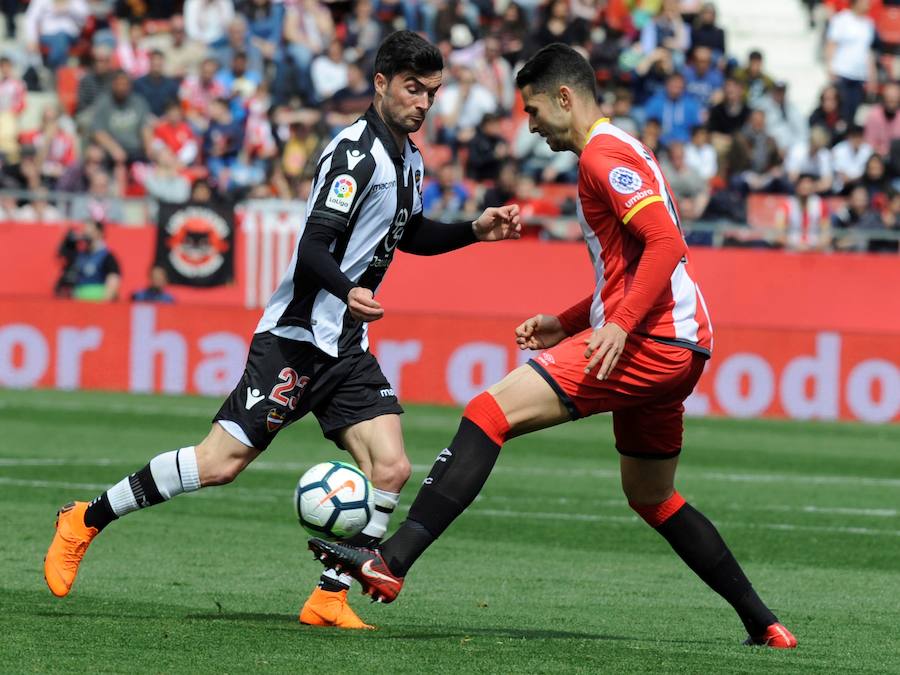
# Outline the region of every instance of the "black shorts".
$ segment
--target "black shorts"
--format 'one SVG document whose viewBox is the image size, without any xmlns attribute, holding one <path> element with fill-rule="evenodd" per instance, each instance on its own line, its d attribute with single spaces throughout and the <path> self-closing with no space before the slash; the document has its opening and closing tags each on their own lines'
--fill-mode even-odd
<svg viewBox="0 0 900 675">
<path fill-rule="evenodd" d="M 265 450 L 279 431 L 310 412 L 315 415 L 325 436 L 341 447 L 337 434 L 345 427 L 386 414 L 399 414 L 403 412 L 392 387 L 382 372 L 376 359 L 369 351 L 333 358 L 309 343 L 282 338 L 265 331 L 254 335 L 243 375 L 237 386 L 223 404 L 213 421 L 229 421 L 235 423 L 243 430 L 254 448 Z"/>
</svg>

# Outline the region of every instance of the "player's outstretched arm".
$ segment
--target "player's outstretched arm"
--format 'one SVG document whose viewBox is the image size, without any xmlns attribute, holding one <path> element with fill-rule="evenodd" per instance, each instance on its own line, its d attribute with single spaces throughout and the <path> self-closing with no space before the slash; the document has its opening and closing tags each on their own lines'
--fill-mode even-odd
<svg viewBox="0 0 900 675">
<path fill-rule="evenodd" d="M 521 323 L 516 329 L 516 340 L 518 347 L 523 350 L 549 349 L 569 336 L 564 329 L 558 317 L 551 315 L 538 314 Z"/>
<path fill-rule="evenodd" d="M 515 204 L 505 206 L 487 208 L 472 225 L 476 238 L 480 241 L 498 241 L 508 239 L 520 239 L 522 228 L 519 207 Z"/>
</svg>

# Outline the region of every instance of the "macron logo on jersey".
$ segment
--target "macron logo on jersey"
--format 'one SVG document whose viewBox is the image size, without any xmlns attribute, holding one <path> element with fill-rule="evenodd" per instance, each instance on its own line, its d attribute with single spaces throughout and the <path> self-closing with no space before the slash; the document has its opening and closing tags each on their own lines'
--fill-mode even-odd
<svg viewBox="0 0 900 675">
<path fill-rule="evenodd" d="M 250 387 L 247 387 L 246 394 L 246 398 L 245 409 L 249 411 L 264 398 L 261 392 L 257 389 L 252 389 L 252 391 Z"/>
<path fill-rule="evenodd" d="M 355 150 L 348 150 L 346 154 L 348 166 L 349 170 L 353 170 L 367 155 L 364 153 L 360 153 L 359 150 L 353 149 Z"/>
</svg>

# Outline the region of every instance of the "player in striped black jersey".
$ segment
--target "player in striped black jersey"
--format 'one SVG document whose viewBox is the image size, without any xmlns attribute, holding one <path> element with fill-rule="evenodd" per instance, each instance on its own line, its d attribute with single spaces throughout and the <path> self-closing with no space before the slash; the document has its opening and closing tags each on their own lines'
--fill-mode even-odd
<svg viewBox="0 0 900 675">
<path fill-rule="evenodd" d="M 156 456 L 143 468 L 119 482 L 91 502 L 72 502 L 58 512 L 57 530 L 44 562 L 46 583 L 57 597 L 69 592 L 89 543 L 107 524 L 126 514 L 202 487 L 229 483 L 267 447 L 279 430 L 312 411 L 326 436 L 349 452 L 375 485 L 375 515 L 355 541 L 371 545 L 381 539 L 411 469 L 403 445 L 397 396 L 368 348 L 367 323 L 382 318 L 385 310 L 374 297 L 397 250 L 431 256 L 475 243 L 520 237 L 518 207 L 489 208 L 475 221 L 444 224 L 423 217 L 421 192 L 424 169 L 421 154 L 407 136 L 420 128 L 441 84 L 443 60 L 439 51 L 413 32 L 400 31 L 385 38 L 375 60 L 375 97 L 371 108 L 330 143 L 319 160 L 296 251 L 254 333 L 243 377 L 216 415 L 210 433 L 200 443 Z M 301 612 L 300 620 L 307 624 L 367 629 L 345 601 L 350 578 L 328 569 Z"/>
</svg>

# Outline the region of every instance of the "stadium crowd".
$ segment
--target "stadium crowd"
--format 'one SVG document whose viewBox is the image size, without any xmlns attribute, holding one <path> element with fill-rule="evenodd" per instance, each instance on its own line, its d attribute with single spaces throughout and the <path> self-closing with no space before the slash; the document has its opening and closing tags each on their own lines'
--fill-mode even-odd
<svg viewBox="0 0 900 675">
<path fill-rule="evenodd" d="M 713 3 L 685 0 L 365 0 L 350 2 L 298 0 L 31 0 L 27 5 L 5 0 L 7 47 L 0 61 L 0 187 L 30 191 L 29 200 L 8 191 L 0 200 L 0 220 L 53 222 L 63 219 L 115 222 L 121 218 L 120 196 L 140 196 L 176 203 L 188 201 L 198 183 L 227 199 L 307 197 L 316 156 L 335 133 L 365 111 L 372 97 L 372 59 L 385 32 L 404 26 L 421 32 L 441 48 L 446 64 L 444 83 L 419 141 L 431 174 L 423 194 L 427 215 L 445 219 L 514 200 L 541 237 L 578 237 L 573 221 L 577 158 L 570 153 L 556 154 L 530 131 L 513 87 L 517 65 L 538 47 L 560 40 L 582 49 L 596 70 L 604 108 L 615 124 L 638 137 L 659 156 L 686 223 L 699 221 L 745 223 L 754 195 L 780 194 L 768 235 L 737 230 L 726 242 L 743 245 L 779 245 L 794 249 L 897 250 L 897 238 L 876 239 L 871 231 L 900 231 L 900 88 L 894 63 L 896 47 L 878 35 L 872 14 L 882 9 L 882 0 L 829 1 L 823 64 L 830 79 L 815 110 L 800 110 L 791 100 L 789 85 L 767 69 L 764 53 L 731 54 Z M 34 124 L 23 123 L 30 96 L 41 96 L 45 104 Z M 47 198 L 59 192 L 74 194 L 65 206 Z"/>
</svg>

